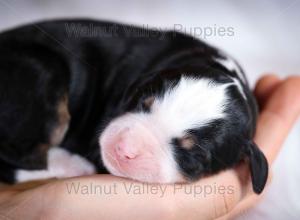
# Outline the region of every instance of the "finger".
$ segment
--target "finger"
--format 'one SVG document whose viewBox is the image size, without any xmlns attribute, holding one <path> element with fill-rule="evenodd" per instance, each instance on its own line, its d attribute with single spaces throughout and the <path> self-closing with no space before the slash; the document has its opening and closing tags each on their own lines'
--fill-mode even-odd
<svg viewBox="0 0 300 220">
<path fill-rule="evenodd" d="M 233 219 L 240 215 L 240 214 L 254 206 L 264 197 L 264 194 L 266 194 L 266 191 L 263 191 L 262 194 L 258 195 L 254 193 L 253 194 L 252 188 L 249 183 L 248 191 L 246 195 L 244 195 L 243 199 L 238 203 L 230 213 L 218 219 L 218 220 Z M 269 185 L 271 181 L 272 177 L 272 172 L 269 176 L 268 180 L 266 185 Z"/>
<path fill-rule="evenodd" d="M 258 120 L 257 130 L 255 138 L 256 143 L 261 147 L 261 149 L 265 154 L 269 162 L 272 163 L 280 148 L 288 134 L 293 125 L 297 119 L 300 113 L 300 77 L 290 77 L 280 84 L 277 89 L 273 93 L 266 103 L 264 108 L 263 108 Z"/>
<path fill-rule="evenodd" d="M 263 107 L 263 105 L 276 88 L 282 81 L 274 74 L 269 74 L 260 78 L 257 83 L 255 88 L 254 93 L 257 99 L 258 103 L 261 108 Z"/>
<path fill-rule="evenodd" d="M 243 192 L 242 187 L 243 187 L 239 180 L 237 173 L 232 169 L 220 173 L 200 180 L 187 186 L 188 191 L 184 191 L 184 187 L 182 191 L 178 190 L 175 197 L 173 198 L 175 206 L 175 210 L 181 210 L 177 215 L 178 219 L 199 219 L 199 215 L 203 219 L 215 219 L 225 215 L 232 211 L 235 206 L 239 203 L 243 196 L 242 193 Z M 192 189 L 200 189 L 201 193 L 197 194 L 196 193 L 192 194 L 186 193 L 189 191 L 189 187 L 192 187 Z M 187 218 L 187 213 L 191 213 L 191 217 Z M 193 192 L 197 192 L 196 190 Z"/>
</svg>

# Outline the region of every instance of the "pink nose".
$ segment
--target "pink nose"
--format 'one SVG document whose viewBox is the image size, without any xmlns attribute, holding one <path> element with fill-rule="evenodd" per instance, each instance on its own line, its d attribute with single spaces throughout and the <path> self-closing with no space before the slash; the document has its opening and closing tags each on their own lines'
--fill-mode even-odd
<svg viewBox="0 0 300 220">
<path fill-rule="evenodd" d="M 138 147 L 138 143 L 131 141 L 131 139 L 129 138 L 123 138 L 115 145 L 116 151 L 116 152 L 120 158 L 121 159 L 125 160 L 129 160 L 133 159 L 137 157 L 139 153 Z"/>
</svg>

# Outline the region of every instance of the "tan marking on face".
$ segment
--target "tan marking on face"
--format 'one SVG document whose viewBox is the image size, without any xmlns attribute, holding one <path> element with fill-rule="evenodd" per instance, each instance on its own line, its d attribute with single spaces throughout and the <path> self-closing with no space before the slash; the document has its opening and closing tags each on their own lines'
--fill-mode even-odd
<svg viewBox="0 0 300 220">
<path fill-rule="evenodd" d="M 143 102 L 144 106 L 148 108 L 150 108 L 154 102 L 155 98 L 154 96 L 149 96 L 151 97 L 147 97 Z"/>
<path fill-rule="evenodd" d="M 190 149 L 194 146 L 196 142 L 194 137 L 192 135 L 188 134 L 186 134 L 186 135 L 179 139 L 179 142 L 181 147 L 186 149 Z"/>
<path fill-rule="evenodd" d="M 71 118 L 69 113 L 68 106 L 68 99 L 66 94 L 58 104 L 57 107 L 57 112 L 58 118 L 57 123 L 55 127 L 52 132 L 50 139 L 50 143 L 53 145 L 59 145 L 63 139 L 68 128 L 70 119 Z"/>
</svg>

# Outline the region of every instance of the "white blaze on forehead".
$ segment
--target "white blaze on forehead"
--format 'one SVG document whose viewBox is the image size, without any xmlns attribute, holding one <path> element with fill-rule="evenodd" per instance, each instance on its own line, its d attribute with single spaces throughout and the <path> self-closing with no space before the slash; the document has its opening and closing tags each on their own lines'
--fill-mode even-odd
<svg viewBox="0 0 300 220">
<path fill-rule="evenodd" d="M 228 96 L 225 91 L 230 84 L 219 84 L 209 79 L 203 78 L 199 79 L 182 77 L 175 87 L 169 89 L 162 97 L 156 99 L 153 104 L 149 117 L 157 123 L 157 125 L 161 125 L 168 134 L 168 136 L 174 137 L 183 135 L 183 131 L 205 125 L 206 124 L 216 119 L 224 118 Z"/>
<path fill-rule="evenodd" d="M 16 182 L 22 182 L 41 179 L 54 178 L 54 177 L 59 178 L 79 176 L 94 174 L 96 170 L 93 164 L 92 164 L 84 158 L 76 154 L 72 154 L 66 150 L 58 147 L 54 147 L 49 149 L 47 157 L 47 169 L 41 170 L 27 170 L 19 169 L 21 170 L 16 170 L 15 174 Z"/>
</svg>

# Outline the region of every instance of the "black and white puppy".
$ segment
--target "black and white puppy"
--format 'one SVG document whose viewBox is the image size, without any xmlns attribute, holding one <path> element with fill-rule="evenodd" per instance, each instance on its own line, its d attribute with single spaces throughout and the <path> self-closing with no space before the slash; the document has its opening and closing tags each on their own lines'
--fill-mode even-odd
<svg viewBox="0 0 300 220">
<path fill-rule="evenodd" d="M 255 130 L 257 110 L 255 101 L 242 71 L 236 62 L 222 52 L 192 37 L 171 31 L 167 32 L 148 31 L 147 35 L 131 35 L 140 32 L 140 28 L 113 23 L 88 20 L 58 20 L 28 25 L 4 32 L 0 34 L 0 177 L 3 181 L 16 182 L 53 177 L 66 177 L 96 173 L 106 170 L 115 175 L 132 178 L 140 181 L 165 183 L 190 181 L 232 167 L 245 158 L 249 163 L 254 191 L 259 194 L 265 186 L 269 166 L 264 156 L 252 140 Z M 80 30 L 91 25 L 98 27 L 96 35 L 81 37 Z M 70 27 L 74 29 L 76 35 L 70 35 Z"/>
</svg>

